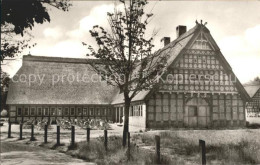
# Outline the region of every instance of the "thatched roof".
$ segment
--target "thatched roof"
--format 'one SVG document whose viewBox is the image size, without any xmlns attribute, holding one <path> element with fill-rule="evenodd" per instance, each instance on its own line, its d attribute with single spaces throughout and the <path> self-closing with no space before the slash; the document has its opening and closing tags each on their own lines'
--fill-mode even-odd
<svg viewBox="0 0 260 165">
<path fill-rule="evenodd" d="M 92 62 L 99 63 L 99 60 L 83 59 L 61 58 L 53 57 L 31 56 L 24 56 L 22 66 L 19 70 L 14 77 L 14 81 L 10 84 L 7 101 L 7 104 L 110 104 L 112 101 L 112 99 L 118 90 L 114 87 L 109 85 L 104 81 L 94 82 L 90 81 L 91 75 L 94 75 L 93 78 L 95 81 L 98 79 L 93 69 L 90 64 Z M 31 80 L 35 77 L 32 75 L 36 75 L 36 80 L 29 85 L 29 78 L 31 75 Z M 16 82 L 20 75 L 22 81 Z M 24 77 L 28 78 L 24 82 L 23 80 Z M 41 85 L 40 76 L 43 80 Z M 74 82 L 73 80 L 74 75 Z"/>
<path fill-rule="evenodd" d="M 88 59 L 78 59 L 64 58 L 50 57 L 28 56 L 24 56 L 23 64 L 20 70 L 17 72 L 16 77 L 24 73 L 27 77 L 32 74 L 36 75 L 39 74 L 45 76 L 43 84 L 39 85 L 39 80 L 38 80 L 29 86 L 28 82 L 22 83 L 23 82 L 16 83 L 14 82 L 10 84 L 8 96 L 7 100 L 7 104 L 119 104 L 124 102 L 123 94 L 119 94 L 119 90 L 113 86 L 109 86 L 106 82 L 79 82 L 75 81 L 71 83 L 67 81 L 62 83 L 60 82 L 52 85 L 52 78 L 54 75 L 58 75 L 66 77 L 69 75 L 85 75 L 90 76 L 96 73 L 95 72 L 89 63 L 101 64 L 100 60 Z M 207 33 L 207 35 L 217 51 L 221 61 L 226 69 L 233 73 L 230 66 L 220 51 L 216 43 L 210 34 L 209 30 L 203 25 L 197 24 L 197 25 L 155 53 L 155 58 L 153 62 L 159 62 L 161 57 L 167 57 L 167 65 L 170 66 L 175 64 L 182 55 L 183 53 L 192 43 L 201 30 Z M 140 91 L 132 100 L 135 101 L 145 100 L 147 96 L 155 90 L 151 91 Z M 247 100 L 249 96 L 240 82 L 238 81 L 236 84 L 239 90 Z"/>
<path fill-rule="evenodd" d="M 172 63 L 180 53 L 185 47 L 192 37 L 194 35 L 195 31 L 198 27 L 199 26 L 195 26 L 195 27 L 191 29 L 179 37 L 175 40 L 171 42 L 167 45 L 161 49 L 160 49 L 154 53 L 154 56 L 153 63 L 160 62 L 160 58 L 167 57 L 167 64 L 169 67 Z M 133 101 L 140 101 L 145 99 L 147 95 L 152 91 L 148 90 L 142 90 L 144 91 L 140 91 L 132 100 Z M 115 97 L 112 103 L 113 104 L 119 104 L 124 102 L 124 97 L 122 93 L 118 93 Z M 136 68 L 136 70 L 137 72 L 139 68 Z"/>
<path fill-rule="evenodd" d="M 150 91 L 148 90 L 145 91 L 145 90 L 141 91 L 132 99 L 132 102 L 139 101 L 140 101 L 144 100 L 146 96 Z M 124 103 L 124 97 L 123 93 L 118 93 L 114 98 L 112 104 L 119 104 Z M 132 92 L 129 93 L 132 94 Z"/>
</svg>

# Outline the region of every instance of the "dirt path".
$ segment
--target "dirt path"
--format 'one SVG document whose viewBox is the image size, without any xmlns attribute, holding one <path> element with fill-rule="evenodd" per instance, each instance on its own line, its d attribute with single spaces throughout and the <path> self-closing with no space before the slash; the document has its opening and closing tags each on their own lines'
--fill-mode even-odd
<svg viewBox="0 0 260 165">
<path fill-rule="evenodd" d="M 13 143 L 9 142 L 1 142 L 1 165 L 31 165 L 50 165 L 48 164 L 57 165 L 92 165 L 95 163 L 84 162 L 83 160 L 77 159 L 74 158 L 68 155 L 61 153 L 58 152 L 54 150 L 50 150 L 40 147 L 34 147 L 22 144 Z"/>
</svg>

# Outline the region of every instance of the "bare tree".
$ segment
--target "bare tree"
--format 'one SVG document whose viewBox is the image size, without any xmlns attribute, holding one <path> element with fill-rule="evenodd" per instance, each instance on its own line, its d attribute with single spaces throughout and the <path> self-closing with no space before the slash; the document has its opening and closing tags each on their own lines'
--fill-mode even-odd
<svg viewBox="0 0 260 165">
<path fill-rule="evenodd" d="M 145 37 L 146 28 L 153 15 L 152 13 L 145 14 L 144 9 L 148 2 L 145 0 L 133 0 L 127 1 L 121 0 L 120 2 L 124 5 L 122 10 L 115 6 L 114 13 L 108 13 L 108 20 L 111 31 L 108 31 L 96 24 L 90 32 L 97 42 L 98 48 L 95 49 L 89 45 L 90 54 L 87 56 L 93 56 L 101 61 L 102 65 L 92 65 L 95 70 L 102 78 L 106 79 L 108 84 L 118 87 L 124 96 L 124 115 L 123 142 L 123 146 L 126 146 L 126 135 L 129 130 L 129 112 L 131 101 L 140 91 L 149 89 L 154 86 L 158 75 L 166 67 L 166 57 L 160 57 L 158 53 L 152 54 L 152 49 L 154 46 L 152 43 L 155 33 L 150 37 Z"/>
</svg>

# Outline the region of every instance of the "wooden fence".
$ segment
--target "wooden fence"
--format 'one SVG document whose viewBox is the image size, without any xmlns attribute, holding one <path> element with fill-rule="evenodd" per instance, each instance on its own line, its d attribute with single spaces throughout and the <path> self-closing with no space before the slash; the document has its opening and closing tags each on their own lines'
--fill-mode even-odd
<svg viewBox="0 0 260 165">
<path fill-rule="evenodd" d="M 160 140 L 160 136 L 156 135 L 155 136 L 155 162 L 158 164 L 162 163 L 161 162 L 161 157 Z M 199 146 L 201 149 L 201 163 L 202 165 L 206 165 L 206 144 L 204 140 L 199 140 Z M 75 127 L 73 124 L 71 127 L 71 146 L 74 146 L 75 144 Z M 105 128 L 104 133 L 104 148 L 107 152 L 108 148 L 108 132 Z M 58 146 L 61 144 L 60 141 L 60 127 L 61 126 L 57 125 L 57 131 L 56 146 Z M 47 134 L 48 129 L 48 125 L 46 124 L 44 127 L 44 143 L 45 143 L 49 142 L 47 141 L 48 133 Z M 127 147 L 128 145 L 128 160 L 130 160 L 130 132 L 128 132 L 127 137 L 128 143 Z M 30 141 L 32 141 L 36 140 L 35 136 L 34 135 L 34 124 L 31 124 L 31 134 Z M 90 142 L 90 134 L 91 130 L 89 127 L 85 129 L 87 130 L 86 134 L 87 138 L 87 142 Z M 19 140 L 21 140 L 23 139 L 22 135 L 23 131 L 23 125 L 21 122 L 20 127 L 20 135 Z M 8 130 L 8 138 L 11 138 L 11 123 L 9 123 Z"/>
</svg>

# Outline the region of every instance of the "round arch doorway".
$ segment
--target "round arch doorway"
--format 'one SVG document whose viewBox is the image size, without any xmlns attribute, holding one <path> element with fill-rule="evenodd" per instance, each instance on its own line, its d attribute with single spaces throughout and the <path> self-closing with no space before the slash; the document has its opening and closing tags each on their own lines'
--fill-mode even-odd
<svg viewBox="0 0 260 165">
<path fill-rule="evenodd" d="M 187 127 L 199 127 L 204 128 L 210 126 L 210 107 L 206 100 L 202 98 L 196 97 L 197 98 L 193 98 L 186 103 L 184 117 L 184 125 Z"/>
</svg>

